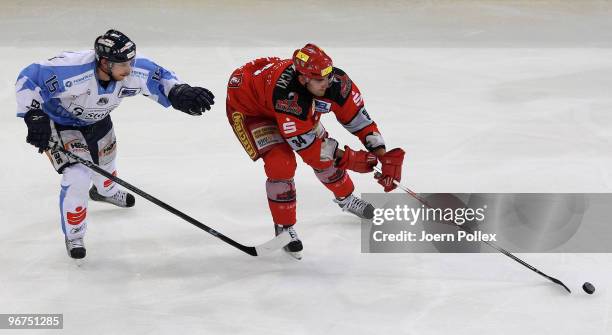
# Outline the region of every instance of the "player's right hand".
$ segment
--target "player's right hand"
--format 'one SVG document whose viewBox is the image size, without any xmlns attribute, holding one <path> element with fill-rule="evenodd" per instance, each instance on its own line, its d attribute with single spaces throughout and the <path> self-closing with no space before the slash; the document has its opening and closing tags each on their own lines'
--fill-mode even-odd
<svg viewBox="0 0 612 335">
<path fill-rule="evenodd" d="M 49 148 L 49 141 L 51 137 L 51 125 L 49 117 L 41 109 L 31 109 L 24 115 L 24 120 L 28 128 L 28 132 L 26 142 L 38 148 L 40 154 Z"/>
<path fill-rule="evenodd" d="M 361 173 L 365 173 L 373 171 L 373 168 L 378 162 L 377 156 L 370 152 L 362 150 L 356 151 L 352 150 L 350 147 L 346 146 L 344 148 L 344 153 L 341 159 L 336 162 L 336 167 L 342 169 L 346 169 Z"/>
</svg>

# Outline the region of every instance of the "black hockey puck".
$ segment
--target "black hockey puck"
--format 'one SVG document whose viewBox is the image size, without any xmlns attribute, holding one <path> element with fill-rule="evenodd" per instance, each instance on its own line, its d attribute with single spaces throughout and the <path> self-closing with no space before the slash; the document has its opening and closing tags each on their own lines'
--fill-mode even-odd
<svg viewBox="0 0 612 335">
<path fill-rule="evenodd" d="M 582 287 L 585 292 L 589 294 L 593 294 L 595 290 L 595 288 L 592 283 L 586 282 L 585 282 Z"/>
</svg>

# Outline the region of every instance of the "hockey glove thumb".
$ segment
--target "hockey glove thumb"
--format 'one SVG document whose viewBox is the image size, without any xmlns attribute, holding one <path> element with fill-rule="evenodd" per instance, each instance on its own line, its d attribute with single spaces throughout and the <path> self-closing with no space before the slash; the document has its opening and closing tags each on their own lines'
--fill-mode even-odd
<svg viewBox="0 0 612 335">
<path fill-rule="evenodd" d="M 51 137 L 51 125 L 49 117 L 41 109 L 31 109 L 25 114 L 24 119 L 28 129 L 26 140 L 26 142 L 40 149 L 38 151 L 40 154 L 49 148 L 49 141 Z"/>
<path fill-rule="evenodd" d="M 345 150 L 342 158 L 336 160 L 335 167 L 346 170 L 350 170 L 361 173 L 365 173 L 373 171 L 373 167 L 378 163 L 377 156 L 372 153 L 363 150 L 355 151 L 345 145 L 344 150 Z"/>
<path fill-rule="evenodd" d="M 185 113 L 192 115 L 201 115 L 206 111 L 211 109 L 211 107 L 214 103 L 214 96 L 210 91 L 205 88 L 199 87 L 193 87 L 187 84 L 178 84 L 173 87 L 168 94 L 168 98 L 172 105 L 172 107 Z"/>
<path fill-rule="evenodd" d="M 402 165 L 405 153 L 401 148 L 395 148 L 385 153 L 381 158 L 382 167 L 381 170 L 382 174 L 378 175 L 376 178 L 378 179 L 378 183 L 383 186 L 385 192 L 389 192 L 397 188 L 393 181 L 401 182 Z"/>
</svg>

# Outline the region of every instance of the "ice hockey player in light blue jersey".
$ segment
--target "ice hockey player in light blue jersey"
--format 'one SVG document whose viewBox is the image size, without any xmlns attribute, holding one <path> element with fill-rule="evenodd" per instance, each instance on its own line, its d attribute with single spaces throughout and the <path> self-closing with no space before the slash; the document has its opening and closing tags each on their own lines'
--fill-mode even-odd
<svg viewBox="0 0 612 335">
<path fill-rule="evenodd" d="M 69 256 L 76 259 L 85 258 L 86 251 L 83 241 L 87 225 L 87 208 L 88 196 L 93 200 L 106 202 L 122 207 L 132 207 L 135 203 L 134 196 L 122 190 L 112 181 L 92 172 L 82 165 L 72 160 L 56 148 L 61 147 L 81 157 L 92 161 L 110 173 L 116 174 L 115 158 L 116 154 L 116 141 L 109 113 L 119 105 L 123 98 L 141 94 L 154 100 L 165 107 L 171 107 L 191 115 L 201 115 L 214 104 L 214 96 L 209 90 L 199 87 L 193 87 L 183 82 L 172 72 L 137 54 L 135 43 L 122 33 L 112 29 L 95 39 L 93 51 L 66 52 L 42 62 L 32 64 L 21 71 L 16 82 L 17 116 L 24 118 L 28 131 L 26 141 L 47 154 L 56 171 L 62 175 L 60 197 L 61 224 Z"/>
</svg>

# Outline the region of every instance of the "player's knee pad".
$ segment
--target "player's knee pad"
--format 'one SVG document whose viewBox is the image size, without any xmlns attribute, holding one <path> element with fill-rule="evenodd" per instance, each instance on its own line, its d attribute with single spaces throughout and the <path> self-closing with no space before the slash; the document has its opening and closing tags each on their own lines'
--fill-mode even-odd
<svg viewBox="0 0 612 335">
<path fill-rule="evenodd" d="M 288 225 L 295 224 L 296 220 L 296 194 L 295 185 L 293 179 L 285 180 L 278 180 L 268 179 L 266 182 L 266 188 L 269 205 L 273 219 L 276 224 Z"/>
<path fill-rule="evenodd" d="M 274 180 L 288 180 L 293 178 L 294 176 L 297 165 L 294 153 L 288 145 L 277 145 L 277 146 L 265 154 L 263 158 L 264 160 L 264 168 L 267 177 Z"/>
<path fill-rule="evenodd" d="M 314 169 L 315 174 L 320 181 L 331 191 L 333 192 L 336 197 L 344 197 L 350 195 L 354 190 L 354 185 L 349 175 L 345 170 L 341 169 L 331 166 L 331 167 L 321 170 Z"/>
</svg>

